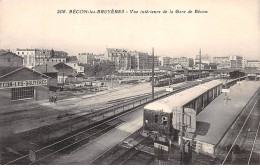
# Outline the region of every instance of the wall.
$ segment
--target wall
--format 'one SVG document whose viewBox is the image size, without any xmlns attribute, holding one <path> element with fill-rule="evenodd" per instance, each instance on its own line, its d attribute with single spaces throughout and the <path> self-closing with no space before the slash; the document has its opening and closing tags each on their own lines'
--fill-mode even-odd
<svg viewBox="0 0 260 168">
<path fill-rule="evenodd" d="M 0 89 L 0 106 L 14 105 L 17 104 L 33 102 L 43 100 L 47 100 L 49 97 L 49 90 L 48 86 L 35 86 L 35 97 L 30 99 L 18 100 L 11 100 L 11 88 L 5 89 Z"/>
<path fill-rule="evenodd" d="M 4 53 L 6 54 L 2 54 L 0 57 L 0 66 L 23 66 L 23 58 L 15 55 L 16 54 L 10 53 Z"/>
<path fill-rule="evenodd" d="M 43 85 L 45 86 L 35 86 L 35 98 L 28 99 L 22 100 L 11 100 L 11 88 L 1 89 L 0 90 L 0 106 L 10 105 L 15 104 L 26 103 L 31 102 L 48 99 L 49 95 L 49 90 L 48 85 Z M 32 70 L 25 68 L 23 68 L 7 76 L 0 78 L 1 83 L 2 82 L 9 81 L 17 81 L 32 80 L 47 79 L 44 76 L 32 71 Z"/>
</svg>

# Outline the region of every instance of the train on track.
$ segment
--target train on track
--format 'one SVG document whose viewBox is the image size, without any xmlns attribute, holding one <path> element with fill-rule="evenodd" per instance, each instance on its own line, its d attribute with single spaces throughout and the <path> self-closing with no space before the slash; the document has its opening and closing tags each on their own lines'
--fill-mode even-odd
<svg viewBox="0 0 260 168">
<path fill-rule="evenodd" d="M 139 82 L 139 79 L 125 79 L 117 81 L 121 84 L 134 84 Z"/>
<path fill-rule="evenodd" d="M 171 74 L 173 75 L 167 74 L 155 76 L 154 82 L 154 86 L 156 87 L 160 87 L 169 85 L 178 83 L 186 81 L 186 80 L 191 81 L 199 78 L 199 73 L 194 73 L 190 74 L 187 74 L 186 76 L 182 74 Z M 201 78 L 205 78 L 209 76 L 209 72 L 202 72 L 201 77 Z"/>
<path fill-rule="evenodd" d="M 154 140 L 163 142 L 167 142 L 177 140 L 178 134 L 181 128 L 180 124 L 183 116 L 184 123 L 187 124 L 187 128 L 186 128 L 188 132 L 194 132 L 196 128 L 196 115 L 201 111 L 212 101 L 221 93 L 223 83 L 217 79 L 212 81 L 208 82 L 188 89 L 167 97 L 151 103 L 144 107 L 143 118 L 143 128 L 142 135 L 147 136 L 151 136 Z"/>
<path fill-rule="evenodd" d="M 183 76 L 181 77 L 169 78 L 165 78 L 158 80 L 157 81 L 155 77 L 155 79 L 154 86 L 157 87 L 165 86 L 177 83 L 183 82 L 187 79 Z"/>
<path fill-rule="evenodd" d="M 191 81 L 197 79 L 199 79 L 199 73 L 197 72 L 195 73 L 190 73 L 186 75 L 187 79 L 187 81 Z M 210 73 L 206 71 L 203 71 L 201 74 L 201 78 L 205 78 L 210 76 Z"/>
</svg>

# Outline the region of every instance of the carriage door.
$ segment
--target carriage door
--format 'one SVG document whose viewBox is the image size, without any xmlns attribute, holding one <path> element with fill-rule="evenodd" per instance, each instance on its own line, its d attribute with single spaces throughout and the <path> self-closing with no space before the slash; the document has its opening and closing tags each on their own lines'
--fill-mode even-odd
<svg viewBox="0 0 260 168">
<path fill-rule="evenodd" d="M 215 88 L 212 89 L 213 95 L 212 96 L 212 100 L 214 100 L 215 96 Z"/>
<path fill-rule="evenodd" d="M 204 95 L 202 95 L 202 109 L 204 109 Z"/>
</svg>

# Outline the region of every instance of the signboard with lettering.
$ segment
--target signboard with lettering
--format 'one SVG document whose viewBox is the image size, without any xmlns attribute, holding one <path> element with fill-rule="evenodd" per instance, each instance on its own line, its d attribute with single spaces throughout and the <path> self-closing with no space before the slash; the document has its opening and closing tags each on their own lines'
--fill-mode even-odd
<svg viewBox="0 0 260 168">
<path fill-rule="evenodd" d="M 159 160 L 163 160 L 167 161 L 168 159 L 169 151 L 169 147 L 167 143 L 159 142 L 154 142 L 154 153 L 155 157 Z"/>
<path fill-rule="evenodd" d="M 0 82 L 0 89 L 10 88 L 14 88 L 25 87 L 36 86 L 47 85 L 48 81 L 48 79 L 40 79 L 38 80 L 32 80 L 18 81 L 14 81 Z"/>
<path fill-rule="evenodd" d="M 225 93 L 230 93 L 230 89 L 222 89 L 222 92 Z"/>
</svg>

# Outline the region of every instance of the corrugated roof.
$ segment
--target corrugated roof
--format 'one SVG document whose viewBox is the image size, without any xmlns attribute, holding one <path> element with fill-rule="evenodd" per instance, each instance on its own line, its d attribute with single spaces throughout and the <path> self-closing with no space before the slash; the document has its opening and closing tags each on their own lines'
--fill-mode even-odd
<svg viewBox="0 0 260 168">
<path fill-rule="evenodd" d="M 222 82 L 217 80 L 214 80 L 194 87 L 178 93 L 160 100 L 154 102 L 149 104 L 144 107 L 146 109 L 158 111 L 161 111 L 170 113 L 175 109 L 182 106 L 191 101 L 208 90 L 220 84 L 222 84 Z"/>
<path fill-rule="evenodd" d="M 0 66 L 0 78 L 1 78 L 8 75 L 13 73 L 19 70 L 23 69 L 27 69 L 34 72 L 38 73 L 38 74 L 43 76 L 47 78 L 49 78 L 48 76 L 39 72 L 35 70 L 33 70 L 27 67 L 14 67 Z"/>
<path fill-rule="evenodd" d="M 0 52 L 0 56 L 4 56 L 8 54 L 10 54 L 17 57 L 24 59 L 23 57 L 18 55 L 11 52 L 6 52 L 1 54 Z"/>
<path fill-rule="evenodd" d="M 20 68 L 23 68 L 21 67 L 14 67 L 0 66 L 0 77 L 1 77 L 16 70 Z"/>
<path fill-rule="evenodd" d="M 39 65 L 41 66 L 36 66 L 34 69 L 39 72 L 42 73 L 46 73 L 46 69 L 48 70 L 47 71 L 47 73 L 58 73 L 58 71 L 52 66 L 48 66 L 47 64 L 47 68 L 46 67 L 46 65 Z"/>
</svg>

